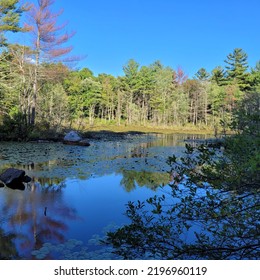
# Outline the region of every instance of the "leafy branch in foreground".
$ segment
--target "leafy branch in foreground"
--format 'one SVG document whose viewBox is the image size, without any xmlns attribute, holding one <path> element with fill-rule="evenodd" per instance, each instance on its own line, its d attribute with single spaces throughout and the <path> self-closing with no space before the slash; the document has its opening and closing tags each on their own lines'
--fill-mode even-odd
<svg viewBox="0 0 260 280">
<path fill-rule="evenodd" d="M 131 222 L 115 231 L 107 233 L 106 243 L 112 245 L 115 253 L 126 259 L 236 259 L 260 259 L 260 200 L 259 191 L 260 181 L 257 175 L 257 168 L 251 168 L 250 179 L 246 174 L 250 166 L 244 161 L 239 159 L 239 155 L 234 156 L 232 142 L 234 140 L 227 140 L 225 152 L 202 145 L 196 148 L 187 145 L 185 155 L 178 160 L 174 155 L 167 160 L 172 168 L 173 180 L 168 187 L 162 188 L 163 195 L 153 197 L 144 202 L 128 202 L 126 214 Z M 248 139 L 241 136 L 240 140 L 244 144 Z M 237 135 L 234 141 L 239 141 Z M 256 156 L 251 152 L 250 157 Z"/>
</svg>

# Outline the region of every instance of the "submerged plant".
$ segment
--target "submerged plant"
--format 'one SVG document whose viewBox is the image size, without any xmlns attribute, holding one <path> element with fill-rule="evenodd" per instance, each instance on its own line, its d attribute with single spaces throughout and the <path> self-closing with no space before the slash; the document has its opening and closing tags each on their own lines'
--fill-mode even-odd
<svg viewBox="0 0 260 280">
<path fill-rule="evenodd" d="M 105 246 L 100 243 L 100 240 L 104 239 L 104 237 L 97 234 L 94 234 L 88 241 L 86 246 L 81 240 L 74 239 L 70 239 L 63 243 L 57 244 L 53 244 L 49 242 L 45 243 L 38 249 L 31 252 L 31 255 L 38 259 L 50 259 L 73 260 L 89 260 L 94 259 L 92 260 L 102 259 L 106 260 L 107 259 L 120 259 L 120 256 L 115 256 L 112 252 L 112 246 Z M 106 228 L 111 230 L 111 224 Z"/>
</svg>

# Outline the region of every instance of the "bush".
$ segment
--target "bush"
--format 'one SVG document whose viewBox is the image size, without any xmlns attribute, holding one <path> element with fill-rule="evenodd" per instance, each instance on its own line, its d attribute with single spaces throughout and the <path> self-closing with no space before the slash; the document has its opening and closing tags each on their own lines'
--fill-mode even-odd
<svg viewBox="0 0 260 280">
<path fill-rule="evenodd" d="M 0 130 L 3 134 L 5 138 L 9 140 L 25 140 L 27 139 L 31 129 L 28 125 L 26 120 L 26 116 L 20 112 L 16 112 L 5 116 L 4 115 L 2 127 L 1 125 Z"/>
</svg>

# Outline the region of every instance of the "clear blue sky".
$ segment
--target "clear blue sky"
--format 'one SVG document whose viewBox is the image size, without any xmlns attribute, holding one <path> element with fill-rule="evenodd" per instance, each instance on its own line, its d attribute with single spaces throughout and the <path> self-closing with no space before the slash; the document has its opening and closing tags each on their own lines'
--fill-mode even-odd
<svg viewBox="0 0 260 280">
<path fill-rule="evenodd" d="M 199 68 L 203 67 L 210 71 L 217 65 L 225 66 L 224 59 L 235 48 L 242 48 L 248 55 L 249 65 L 253 67 L 260 58 L 260 0 L 173 0 L 60 0 L 56 0 L 53 6 L 55 12 L 62 7 L 64 11 L 60 19 L 68 22 L 67 29 L 76 31 L 75 36 L 71 39 L 71 43 L 74 47 L 74 54 L 86 56 L 83 60 L 78 63 L 78 68 L 89 67 L 95 74 L 104 73 L 115 75 L 123 75 L 122 67 L 128 60 L 132 58 L 142 65 L 148 65 L 159 59 L 166 66 L 170 66 L 175 69 L 180 65 L 191 78 Z"/>
</svg>

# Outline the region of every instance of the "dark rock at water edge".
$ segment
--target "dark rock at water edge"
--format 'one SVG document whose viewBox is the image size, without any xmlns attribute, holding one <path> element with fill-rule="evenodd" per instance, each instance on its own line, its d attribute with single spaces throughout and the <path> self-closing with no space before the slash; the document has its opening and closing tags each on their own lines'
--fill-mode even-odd
<svg viewBox="0 0 260 280">
<path fill-rule="evenodd" d="M 27 183 L 31 182 L 31 178 L 27 175 L 26 174 L 23 178 L 23 181 L 21 182 Z"/>
<path fill-rule="evenodd" d="M 25 182 L 26 183 L 30 182 L 31 180 L 31 178 L 29 176 L 25 175 L 25 172 L 26 171 L 13 168 L 10 168 L 6 170 L 0 175 L 0 181 L 4 183 L 7 186 L 13 186 L 16 184 Z"/>
<path fill-rule="evenodd" d="M 0 175 L 0 180 L 6 184 L 6 185 L 10 184 L 14 181 L 22 181 L 22 179 L 25 175 L 25 171 L 13 168 L 10 168 L 6 170 Z"/>
<path fill-rule="evenodd" d="M 14 182 L 10 184 L 7 185 L 7 187 L 12 189 L 15 190 L 19 190 L 23 191 L 25 190 L 25 186 L 23 182 L 19 181 L 15 181 L 17 182 Z"/>
<path fill-rule="evenodd" d="M 79 141 L 78 145 L 83 146 L 90 146 L 90 144 L 86 139 L 82 139 L 84 140 Z"/>
<path fill-rule="evenodd" d="M 63 141 L 63 144 L 69 145 L 84 146 L 90 146 L 90 143 L 87 142 L 87 140 L 83 140 L 81 141 L 76 142 L 74 141 Z"/>
</svg>

